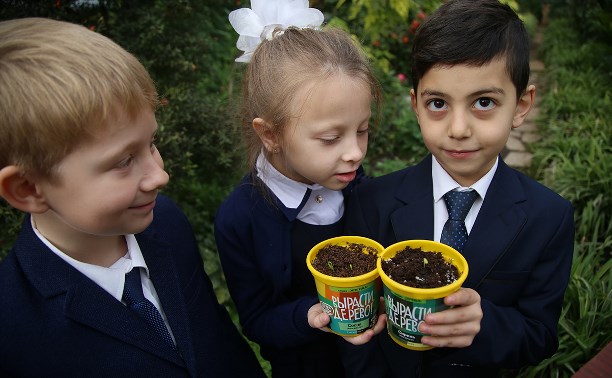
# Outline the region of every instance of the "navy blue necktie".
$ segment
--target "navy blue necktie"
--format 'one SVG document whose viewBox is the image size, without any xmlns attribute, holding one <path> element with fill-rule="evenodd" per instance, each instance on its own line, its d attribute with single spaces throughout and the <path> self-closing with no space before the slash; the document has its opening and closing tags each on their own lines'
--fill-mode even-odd
<svg viewBox="0 0 612 378">
<path fill-rule="evenodd" d="M 443 197 L 447 207 L 449 217 L 444 226 L 442 232 L 440 242 L 448 245 L 461 252 L 467 240 L 468 235 L 464 220 L 471 208 L 478 194 L 474 189 L 467 191 L 448 191 Z"/>
<path fill-rule="evenodd" d="M 125 303 L 141 317 L 167 342 L 174 348 L 174 343 L 163 319 L 160 313 L 154 305 L 148 300 L 144 296 L 142 289 L 142 285 L 140 277 L 140 268 L 134 267 L 125 277 L 125 281 L 124 290 L 122 298 Z"/>
</svg>

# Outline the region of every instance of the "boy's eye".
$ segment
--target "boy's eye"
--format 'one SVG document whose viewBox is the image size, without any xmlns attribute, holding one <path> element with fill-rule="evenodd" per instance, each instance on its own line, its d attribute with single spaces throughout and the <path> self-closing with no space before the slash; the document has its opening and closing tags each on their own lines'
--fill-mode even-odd
<svg viewBox="0 0 612 378">
<path fill-rule="evenodd" d="M 134 157 L 135 156 L 131 155 L 129 157 L 123 160 L 118 164 L 117 165 L 118 168 L 126 168 L 130 166 L 133 162 L 134 161 Z"/>
<path fill-rule="evenodd" d="M 446 110 L 447 106 L 445 101 L 440 99 L 435 99 L 428 102 L 427 102 L 426 106 L 428 110 L 435 111 L 441 111 Z"/>
<path fill-rule="evenodd" d="M 157 137 L 158 136 L 154 135 L 150 143 L 150 148 L 151 152 L 154 152 L 156 148 L 155 142 L 156 144 L 157 140 Z"/>
<path fill-rule="evenodd" d="M 489 110 L 495 107 L 495 102 L 490 98 L 480 98 L 478 99 L 477 99 L 474 105 L 476 109 L 481 110 Z"/>
</svg>

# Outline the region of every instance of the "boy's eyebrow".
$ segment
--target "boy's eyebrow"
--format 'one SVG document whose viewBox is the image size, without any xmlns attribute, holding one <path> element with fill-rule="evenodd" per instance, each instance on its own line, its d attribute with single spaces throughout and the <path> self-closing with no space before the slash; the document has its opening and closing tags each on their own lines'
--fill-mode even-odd
<svg viewBox="0 0 612 378">
<path fill-rule="evenodd" d="M 433 90 L 425 89 L 421 92 L 421 96 L 434 96 L 443 97 L 445 94 L 442 92 Z"/>
<path fill-rule="evenodd" d="M 470 95 L 474 97 L 477 96 L 479 96 L 485 94 L 491 94 L 489 93 L 500 94 L 502 95 L 506 93 L 505 92 L 503 88 L 495 87 L 489 87 L 491 88 L 486 88 L 475 92 Z"/>
<path fill-rule="evenodd" d="M 474 92 L 469 95 L 471 97 L 481 96 L 481 95 L 494 93 L 503 95 L 505 92 L 503 88 L 495 87 L 491 87 L 489 88 L 485 88 Z M 421 92 L 421 96 L 433 96 L 444 97 L 446 94 L 443 92 L 438 91 L 434 90 L 425 89 Z"/>
</svg>

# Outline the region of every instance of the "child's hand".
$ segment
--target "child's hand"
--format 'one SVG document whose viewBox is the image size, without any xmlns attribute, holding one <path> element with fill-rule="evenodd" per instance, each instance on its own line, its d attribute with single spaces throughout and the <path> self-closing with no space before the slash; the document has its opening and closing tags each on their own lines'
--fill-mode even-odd
<svg viewBox="0 0 612 378">
<path fill-rule="evenodd" d="M 324 312 L 320 303 L 317 303 L 311 307 L 308 311 L 307 317 L 309 325 L 313 328 L 317 328 L 325 332 L 329 332 L 330 331 L 327 326 L 330 321 L 329 315 Z"/>
<path fill-rule="evenodd" d="M 361 345 L 366 343 L 370 341 L 372 337 L 378 334 L 386 328 L 386 314 L 382 314 L 378 316 L 377 322 L 373 327 L 358 335 L 353 337 L 343 337 L 346 341 L 354 345 Z"/>
<path fill-rule="evenodd" d="M 378 316 L 377 322 L 374 327 L 354 337 L 342 336 L 346 341 L 354 345 L 360 345 L 369 342 L 372 337 L 380 333 L 386 326 L 386 314 L 382 314 Z M 317 328 L 325 332 L 330 332 L 330 330 L 327 326 L 330 321 L 329 315 L 324 312 L 319 302 L 310 308 L 307 315 L 309 325 L 313 328 Z"/>
<path fill-rule="evenodd" d="M 480 295 L 472 289 L 462 288 L 460 290 L 446 297 L 444 301 L 447 306 L 454 306 L 454 307 L 437 313 L 433 313 L 426 315 L 425 322 L 420 324 L 419 331 L 431 336 L 422 336 L 421 343 L 437 347 L 456 347 L 454 348 L 466 347 L 472 344 L 473 339 L 480 330 L 480 323 L 483 316 L 482 309 L 480 303 Z"/>
</svg>

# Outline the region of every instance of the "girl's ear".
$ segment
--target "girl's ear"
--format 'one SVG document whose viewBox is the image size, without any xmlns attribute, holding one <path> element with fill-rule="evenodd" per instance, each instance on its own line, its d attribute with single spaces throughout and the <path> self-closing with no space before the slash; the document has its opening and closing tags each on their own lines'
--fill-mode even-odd
<svg viewBox="0 0 612 378">
<path fill-rule="evenodd" d="M 42 213 L 48 210 L 49 208 L 43 195 L 38 190 L 37 184 L 27 178 L 22 169 L 14 165 L 10 165 L 0 169 L 0 195 L 13 207 L 24 212 L 31 213 Z"/>
<path fill-rule="evenodd" d="M 265 149 L 270 153 L 275 153 L 279 152 L 280 144 L 278 140 L 278 136 L 273 132 L 272 128 L 264 119 L 260 118 L 255 118 L 252 123 L 253 127 L 263 144 Z"/>
<path fill-rule="evenodd" d="M 519 99 L 516 107 L 514 116 L 512 124 L 513 129 L 517 128 L 523 123 L 525 119 L 532 107 L 534 103 L 535 95 L 535 85 L 529 85 L 526 90 L 523 94 Z"/>
</svg>

